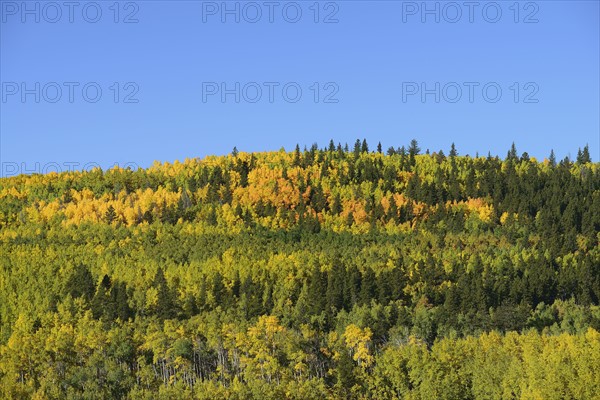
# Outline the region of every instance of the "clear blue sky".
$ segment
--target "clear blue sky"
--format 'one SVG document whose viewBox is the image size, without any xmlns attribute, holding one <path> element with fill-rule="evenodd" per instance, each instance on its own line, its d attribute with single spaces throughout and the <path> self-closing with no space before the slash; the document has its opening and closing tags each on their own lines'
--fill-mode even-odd
<svg viewBox="0 0 600 400">
<path fill-rule="evenodd" d="M 284 2 L 226 2 L 191 1 L 119 1 L 79 2 L 71 7 L 59 2 L 15 2 L 2 0 L 0 33 L 2 94 L 1 105 L 1 157 L 4 175 L 14 170 L 15 163 L 33 170 L 53 162 L 66 169 L 70 162 L 108 165 L 134 163 L 145 168 L 155 160 L 167 161 L 230 152 L 234 145 L 244 151 L 291 149 L 297 144 L 326 146 L 330 138 L 343 143 L 366 137 L 373 148 L 379 140 L 384 147 L 404 145 L 415 137 L 424 149 L 447 150 L 454 141 L 460 153 L 505 154 L 514 140 L 518 150 L 543 159 L 553 148 L 560 159 L 588 143 L 594 161 L 600 158 L 599 1 L 576 1 L 500 2 L 426 2 L 391 1 Z M 222 82 L 231 93 L 221 97 Z M 294 102 L 299 87 L 303 94 Z M 423 99 L 422 89 L 429 90 Z"/>
</svg>

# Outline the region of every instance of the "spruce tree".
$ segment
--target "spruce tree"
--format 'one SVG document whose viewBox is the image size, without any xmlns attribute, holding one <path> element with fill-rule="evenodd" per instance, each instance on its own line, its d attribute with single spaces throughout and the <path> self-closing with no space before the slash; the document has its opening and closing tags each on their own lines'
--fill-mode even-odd
<svg viewBox="0 0 600 400">
<path fill-rule="evenodd" d="M 456 148 L 454 142 L 451 144 L 451 148 L 449 153 L 449 157 L 454 158 L 458 156 L 458 153 Z"/>
<path fill-rule="evenodd" d="M 409 156 L 413 156 L 413 157 L 419 154 L 421 150 L 416 139 L 412 139 L 408 150 L 409 154 Z"/>
<path fill-rule="evenodd" d="M 65 285 L 65 292 L 75 298 L 83 297 L 87 302 L 91 301 L 94 295 L 95 285 L 91 274 L 88 268 L 84 265 L 80 264 L 75 270 Z"/>
<path fill-rule="evenodd" d="M 549 164 L 553 167 L 557 166 L 556 165 L 556 159 L 555 154 L 553 148 L 549 156 Z"/>
<path fill-rule="evenodd" d="M 293 157 L 292 165 L 296 167 L 301 165 L 301 159 L 300 148 L 299 144 L 296 144 Z"/>
<path fill-rule="evenodd" d="M 583 164 L 590 163 L 591 159 L 589 151 L 589 147 L 590 146 L 586 145 L 583 150 L 583 152 L 580 148 L 577 155 L 576 162 L 578 164 Z"/>
<path fill-rule="evenodd" d="M 396 202 L 393 196 L 390 197 L 389 205 L 386 217 L 388 221 L 390 221 L 399 222 L 398 209 Z"/>
<path fill-rule="evenodd" d="M 369 152 L 369 148 L 366 139 L 363 139 L 361 146 L 361 152 L 363 153 L 367 153 Z"/>
<path fill-rule="evenodd" d="M 174 294 L 168 286 L 163 270 L 159 267 L 153 281 L 153 287 L 157 290 L 158 296 L 156 307 L 156 315 L 161 320 L 174 318 L 177 314 L 176 303 Z"/>
<path fill-rule="evenodd" d="M 506 160 L 516 161 L 518 158 L 517 151 L 515 143 L 513 142 L 511 146 L 511 148 L 507 154 Z"/>
<path fill-rule="evenodd" d="M 354 147 L 354 155 L 355 159 L 358 159 L 360 155 L 361 151 L 361 143 L 359 139 L 356 139 L 356 141 Z"/>
<path fill-rule="evenodd" d="M 116 220 L 117 216 L 116 212 L 113 206 L 111 205 L 110 205 L 107 210 L 104 217 L 106 223 L 108 224 L 112 224 L 112 222 Z"/>
<path fill-rule="evenodd" d="M 329 143 L 328 151 L 331 153 L 333 153 L 336 149 L 333 139 L 331 139 Z"/>
<path fill-rule="evenodd" d="M 336 215 L 339 215 L 342 211 L 342 206 L 341 199 L 339 193 L 336 193 L 334 197 L 333 203 L 331 209 L 332 213 Z"/>
<path fill-rule="evenodd" d="M 110 288 L 112 287 L 112 283 L 110 278 L 106 273 L 97 288 L 91 304 L 91 308 L 94 318 L 99 319 L 107 313 L 110 308 Z"/>
<path fill-rule="evenodd" d="M 415 156 L 419 154 L 421 150 L 418 145 L 418 142 L 414 139 L 412 139 L 408 150 L 409 156 L 409 164 L 412 168 L 416 165 L 416 161 Z"/>
</svg>

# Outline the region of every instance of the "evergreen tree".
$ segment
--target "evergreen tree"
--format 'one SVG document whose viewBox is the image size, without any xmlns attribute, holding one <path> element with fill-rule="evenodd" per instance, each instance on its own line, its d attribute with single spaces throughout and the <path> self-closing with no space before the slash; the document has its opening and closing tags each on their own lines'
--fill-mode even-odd
<svg viewBox="0 0 600 400">
<path fill-rule="evenodd" d="M 451 147 L 449 154 L 449 157 L 454 158 L 458 156 L 458 153 L 454 143 L 453 144 L 452 142 Z"/>
<path fill-rule="evenodd" d="M 589 151 L 589 147 L 590 146 L 586 145 L 583 150 L 583 152 L 580 148 L 577 155 L 576 162 L 578 164 L 583 164 L 590 163 L 591 159 Z"/>
<path fill-rule="evenodd" d="M 355 387 L 356 382 L 356 378 L 354 374 L 354 363 L 350 355 L 348 350 L 344 348 L 340 351 L 339 356 L 340 357 L 337 363 L 336 374 L 337 384 L 342 394 L 342 398 L 351 398 L 350 392 L 350 388 Z"/>
<path fill-rule="evenodd" d="M 349 212 L 346 218 L 346 225 L 347 227 L 351 227 L 353 225 L 354 221 L 354 217 L 352 212 Z"/>
<path fill-rule="evenodd" d="M 110 294 L 110 302 L 105 311 L 109 319 L 113 321 L 118 318 L 122 321 L 126 321 L 133 317 L 133 312 L 129 305 L 129 303 L 126 285 L 122 282 L 117 282 L 111 287 Z"/>
<path fill-rule="evenodd" d="M 335 152 L 336 148 L 333 140 L 332 138 L 329 143 L 328 151 L 331 153 Z"/>
<path fill-rule="evenodd" d="M 104 219 L 107 224 L 112 224 L 112 222 L 116 220 L 117 216 L 116 212 L 113 206 L 111 205 L 110 205 L 107 210 L 105 214 Z"/>
<path fill-rule="evenodd" d="M 337 264 L 334 265 L 327 275 L 327 285 L 326 296 L 327 302 L 326 311 L 333 310 L 337 312 L 342 310 L 346 304 L 344 301 L 344 274 L 343 267 L 341 267 Z"/>
<path fill-rule="evenodd" d="M 103 278 L 97 288 L 91 304 L 91 308 L 94 318 L 98 319 L 106 315 L 107 312 L 110 311 L 111 304 L 110 297 L 110 290 L 112 286 L 111 280 L 109 276 L 105 274 Z"/>
<path fill-rule="evenodd" d="M 95 290 L 95 284 L 92 276 L 88 268 L 84 265 L 80 264 L 74 271 L 66 283 L 65 288 L 66 293 L 71 295 L 74 298 L 82 297 L 88 302 L 92 300 Z"/>
<path fill-rule="evenodd" d="M 507 154 L 507 155 L 506 159 L 512 161 L 517 161 L 518 159 L 517 151 L 515 143 L 513 142 L 511 146 L 511 148 Z"/>
<path fill-rule="evenodd" d="M 552 148 L 550 155 L 549 156 L 549 162 L 552 167 L 555 167 L 556 165 L 556 159 L 555 154 Z"/>
<path fill-rule="evenodd" d="M 308 286 L 308 297 L 310 300 L 311 315 L 317 315 L 326 309 L 327 278 L 327 274 L 321 271 L 319 266 L 315 265 L 312 269 Z"/>
<path fill-rule="evenodd" d="M 300 148 L 299 144 L 296 144 L 293 157 L 292 165 L 296 167 L 301 165 L 301 159 Z"/>
<path fill-rule="evenodd" d="M 157 289 L 158 297 L 155 311 L 157 316 L 160 320 L 176 318 L 177 312 L 176 298 L 174 294 L 169 288 L 162 268 L 158 268 L 158 269 L 153 281 L 153 287 Z"/>
<path fill-rule="evenodd" d="M 360 304 L 369 304 L 371 300 L 375 298 L 377 289 L 376 284 L 376 277 L 374 271 L 368 266 L 362 276 L 361 283 L 361 287 L 360 296 L 359 300 Z"/>
<path fill-rule="evenodd" d="M 359 158 L 361 151 L 361 143 L 359 139 L 356 139 L 356 141 L 354 147 L 354 158 L 357 159 Z"/>
<path fill-rule="evenodd" d="M 244 313 L 248 319 L 264 314 L 266 312 L 263 306 L 262 301 L 260 296 L 262 291 L 260 285 L 256 284 L 253 280 L 249 274 L 244 280 L 240 288 L 240 294 L 243 300 Z"/>
<path fill-rule="evenodd" d="M 331 209 L 332 213 L 336 214 L 334 215 L 339 215 L 342 211 L 342 206 L 341 199 L 339 193 L 336 193 L 334 197 L 333 203 Z"/>
<path fill-rule="evenodd" d="M 408 150 L 409 158 L 409 166 L 414 167 L 416 163 L 415 156 L 419 154 L 421 150 L 418 145 L 418 142 L 414 139 L 412 139 Z"/>
<path fill-rule="evenodd" d="M 419 154 L 421 150 L 416 139 L 412 139 L 408 150 L 409 156 L 411 156 L 413 157 Z"/>
<path fill-rule="evenodd" d="M 369 148 L 366 139 L 363 139 L 361 147 L 361 152 L 363 153 L 367 153 L 369 152 Z"/>
<path fill-rule="evenodd" d="M 387 213 L 387 220 L 390 221 L 399 222 L 398 208 L 393 196 L 390 199 L 390 204 Z"/>
</svg>

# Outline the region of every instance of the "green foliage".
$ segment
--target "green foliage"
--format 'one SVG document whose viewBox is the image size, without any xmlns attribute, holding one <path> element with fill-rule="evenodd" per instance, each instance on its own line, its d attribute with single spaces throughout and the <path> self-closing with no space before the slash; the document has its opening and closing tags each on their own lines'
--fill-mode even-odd
<svg viewBox="0 0 600 400">
<path fill-rule="evenodd" d="M 506 158 L 460 156 L 453 144 L 446 158 L 442 152 L 422 155 L 417 140 L 383 154 L 380 143 L 372 153 L 363 138 L 351 148 L 330 142 L 328 147 L 250 154 L 233 150 L 231 155 L 161 164 L 135 171 L 118 169 L 0 178 L 0 398 L 79 398 L 257 398 L 502 399 L 506 398 L 591 399 L 600 392 L 598 368 L 600 349 L 600 165 L 591 161 L 587 145 L 575 160 L 539 162 L 525 153 L 519 157 L 514 144 Z"/>
</svg>

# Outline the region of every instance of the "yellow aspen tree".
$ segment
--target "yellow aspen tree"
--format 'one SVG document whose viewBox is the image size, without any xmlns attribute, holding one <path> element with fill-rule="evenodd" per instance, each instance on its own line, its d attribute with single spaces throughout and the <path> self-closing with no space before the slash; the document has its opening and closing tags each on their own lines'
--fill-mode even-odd
<svg viewBox="0 0 600 400">
<path fill-rule="evenodd" d="M 374 358 L 370 353 L 370 349 L 372 333 L 369 327 L 362 329 L 354 324 L 350 324 L 346 328 L 343 336 L 345 345 L 350 349 L 352 357 L 361 368 L 368 368 L 373 363 Z"/>
</svg>

